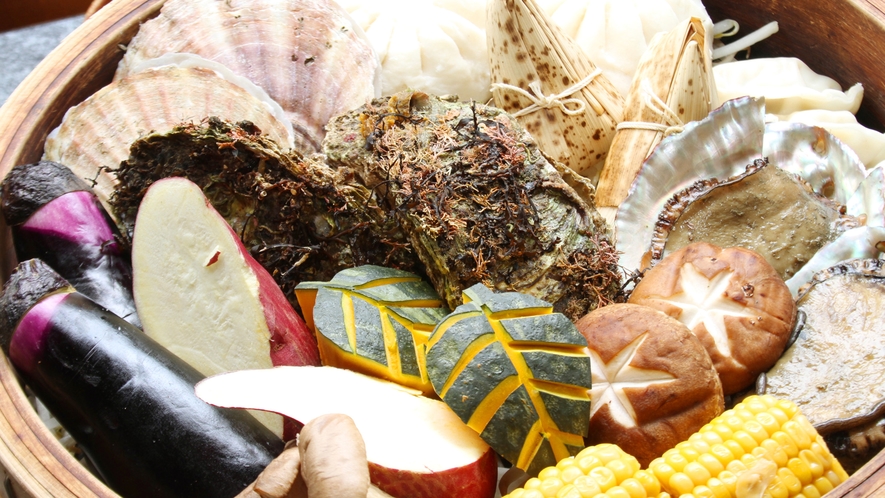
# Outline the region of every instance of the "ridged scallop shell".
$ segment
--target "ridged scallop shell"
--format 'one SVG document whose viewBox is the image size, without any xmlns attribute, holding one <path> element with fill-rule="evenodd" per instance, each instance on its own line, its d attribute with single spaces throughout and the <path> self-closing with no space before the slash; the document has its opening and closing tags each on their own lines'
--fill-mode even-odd
<svg viewBox="0 0 885 498">
<path fill-rule="evenodd" d="M 115 168 L 128 157 L 131 143 L 148 133 L 169 131 L 181 123 L 198 123 L 212 116 L 235 122 L 250 121 L 272 140 L 284 147 L 291 147 L 291 128 L 274 116 L 271 99 L 255 94 L 224 77 L 213 69 L 190 67 L 164 66 L 146 70 L 110 84 L 67 112 L 62 123 L 46 140 L 43 158 L 67 165 L 79 176 L 88 180 L 95 180 L 95 191 L 102 203 L 109 209 L 108 200 L 117 182 L 113 172 L 107 168 Z M 276 113 L 283 114 L 278 107 Z M 256 86 L 255 91 L 263 93 Z"/>
<path fill-rule="evenodd" d="M 169 0 L 164 5 L 159 16 L 143 24 L 129 45 L 116 73 L 117 80 L 126 76 L 143 60 L 155 58 L 170 52 L 193 53 L 226 66 L 262 88 L 283 107 L 296 130 L 296 148 L 304 153 L 320 151 L 325 125 L 331 117 L 364 104 L 380 93 L 380 64 L 364 33 L 341 6 L 330 0 Z"/>
</svg>

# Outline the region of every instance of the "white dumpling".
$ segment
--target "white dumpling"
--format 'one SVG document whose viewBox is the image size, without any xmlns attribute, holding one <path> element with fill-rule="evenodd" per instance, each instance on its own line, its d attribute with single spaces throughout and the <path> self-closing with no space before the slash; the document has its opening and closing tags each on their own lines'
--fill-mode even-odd
<svg viewBox="0 0 885 498">
<path fill-rule="evenodd" d="M 885 160 L 885 134 L 868 128 L 860 124 L 852 113 L 847 111 L 808 110 L 796 112 L 780 118 L 783 120 L 821 127 L 825 129 L 840 140 L 857 153 L 861 161 L 867 168 L 871 168 Z"/>
<path fill-rule="evenodd" d="M 820 109 L 824 110 L 857 112 L 863 96 L 863 87 L 859 83 L 843 92 L 840 84 L 831 78 L 816 73 L 799 59 L 786 57 L 741 60 L 715 65 L 713 71 L 719 98 L 723 101 L 744 96 L 765 97 L 766 113 L 782 115 L 805 110 Z"/>
<path fill-rule="evenodd" d="M 382 67 L 382 94 L 389 95 L 407 89 L 417 90 L 436 95 L 458 95 L 461 100 L 487 101 L 491 98 L 489 62 L 485 30 L 485 2 L 476 0 L 338 0 L 365 32 L 379 57 Z"/>
<path fill-rule="evenodd" d="M 671 30 L 680 22 L 691 17 L 700 18 L 708 29 L 712 31 L 712 23 L 700 0 L 538 0 L 541 6 L 554 23 L 575 41 L 622 95 L 628 95 L 638 63 L 654 35 Z"/>
</svg>

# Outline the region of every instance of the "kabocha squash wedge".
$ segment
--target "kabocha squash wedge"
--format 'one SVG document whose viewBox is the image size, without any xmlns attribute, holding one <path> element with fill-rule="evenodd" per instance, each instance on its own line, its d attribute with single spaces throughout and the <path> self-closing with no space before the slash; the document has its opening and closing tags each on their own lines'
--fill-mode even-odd
<svg viewBox="0 0 885 498">
<path fill-rule="evenodd" d="M 323 364 L 352 370 L 384 379 L 422 391 L 426 395 L 436 396 L 427 376 L 424 361 L 426 343 L 436 324 L 449 313 L 449 309 L 429 284 L 413 273 L 371 265 L 342 270 L 329 282 L 303 282 L 296 287 L 295 291 L 308 325 L 315 331 Z"/>
<path fill-rule="evenodd" d="M 476 430 L 489 445 L 514 465 L 534 475 L 542 469 L 580 451 L 589 427 L 591 367 L 586 341 L 567 317 L 554 311 L 551 304 L 528 295 L 514 292 L 495 293 L 479 283 L 464 291 L 464 303 L 437 325 L 428 344 L 427 371 L 437 393 L 467 425 Z"/>
</svg>

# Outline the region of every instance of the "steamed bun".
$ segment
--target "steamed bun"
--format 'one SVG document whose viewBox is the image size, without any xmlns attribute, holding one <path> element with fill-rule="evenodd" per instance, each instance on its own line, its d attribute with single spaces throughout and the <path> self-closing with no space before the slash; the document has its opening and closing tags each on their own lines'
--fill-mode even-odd
<svg viewBox="0 0 885 498">
<path fill-rule="evenodd" d="M 486 43 L 485 22 L 485 0 L 338 0 L 365 32 L 379 57 L 382 67 L 382 94 L 389 95 L 409 88 L 435 95 L 458 95 L 461 100 L 487 101 L 491 98 L 489 60 Z"/>
</svg>

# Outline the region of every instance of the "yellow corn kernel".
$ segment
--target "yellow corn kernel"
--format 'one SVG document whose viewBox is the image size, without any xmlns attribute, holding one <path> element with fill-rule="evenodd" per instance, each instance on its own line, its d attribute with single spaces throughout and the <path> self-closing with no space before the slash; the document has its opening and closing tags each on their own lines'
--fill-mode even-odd
<svg viewBox="0 0 885 498">
<path fill-rule="evenodd" d="M 709 487 L 713 494 L 715 498 L 732 498 L 732 492 L 729 488 L 721 479 L 715 477 L 710 479 L 707 483 L 707 487 Z"/>
<path fill-rule="evenodd" d="M 532 477 L 522 486 L 526 489 L 536 489 L 540 486 L 541 482 L 541 480 L 536 477 Z"/>
<path fill-rule="evenodd" d="M 608 490 L 603 495 L 608 498 L 631 498 L 628 492 L 622 488 L 618 486 Z"/>
<path fill-rule="evenodd" d="M 755 419 L 766 431 L 766 438 L 769 438 L 773 434 L 779 430 L 782 424 L 773 414 L 766 412 L 756 413 Z"/>
<path fill-rule="evenodd" d="M 795 476 L 799 479 L 803 486 L 809 485 L 812 481 L 812 475 L 811 470 L 806 462 L 797 457 L 798 458 L 792 458 L 788 461 L 787 468 L 791 470 Z"/>
<path fill-rule="evenodd" d="M 564 485 L 563 481 L 557 477 L 549 477 L 541 480 L 541 485 L 537 488 L 545 497 L 552 497 L 556 496 L 556 494 Z"/>
<path fill-rule="evenodd" d="M 556 493 L 555 498 L 582 498 L 579 490 L 572 484 L 566 484 Z"/>
<path fill-rule="evenodd" d="M 802 493 L 805 498 L 821 498 L 822 494 L 812 485 L 808 485 L 803 488 Z"/>
<path fill-rule="evenodd" d="M 693 490 L 696 484 L 689 476 L 682 472 L 677 472 L 672 475 L 667 483 L 667 489 L 672 490 L 671 494 L 679 496 L 685 494 L 692 493 Z"/>
<path fill-rule="evenodd" d="M 548 467 L 541 470 L 538 475 L 538 479 L 542 480 L 542 481 L 548 478 L 554 477 L 558 477 L 560 473 L 559 469 L 556 467 Z"/>
<path fill-rule="evenodd" d="M 811 444 L 811 440 L 800 424 L 794 419 L 783 424 L 782 430 L 788 434 L 792 438 L 796 445 L 799 449 L 809 448 Z"/>
<path fill-rule="evenodd" d="M 576 479 L 571 484 L 580 494 L 582 498 L 594 497 L 602 492 L 602 490 L 597 482 L 590 476 L 586 475 Z"/>
<path fill-rule="evenodd" d="M 573 463 L 573 464 L 561 469 L 560 477 L 564 483 L 568 484 L 572 482 L 577 478 L 586 474 L 582 471 L 579 467 Z"/>
<path fill-rule="evenodd" d="M 630 498 L 645 498 L 648 494 L 644 486 L 640 481 L 633 477 L 629 477 L 621 482 L 619 486 L 627 493 Z"/>
<path fill-rule="evenodd" d="M 722 444 L 733 454 L 734 458 L 739 458 L 743 456 L 746 452 L 743 446 L 733 439 L 729 439 Z"/>
<path fill-rule="evenodd" d="M 688 462 L 684 455 L 677 451 L 667 451 L 663 457 L 665 462 L 669 464 L 672 468 L 678 472 L 681 472 L 684 467 Z"/>
<path fill-rule="evenodd" d="M 818 489 L 822 495 L 834 489 L 834 486 L 831 481 L 826 478 L 827 477 L 822 476 L 814 481 L 813 485 Z"/>
<path fill-rule="evenodd" d="M 651 462 L 649 466 L 649 469 L 659 482 L 667 482 L 677 471 L 662 458 L 658 458 Z"/>
<path fill-rule="evenodd" d="M 590 471 L 589 475 L 593 477 L 599 485 L 603 492 L 604 492 L 617 485 L 617 480 L 614 473 L 606 467 L 596 467 Z"/>
<path fill-rule="evenodd" d="M 729 449 L 725 444 L 720 443 L 712 445 L 709 453 L 719 461 L 721 465 L 725 466 L 731 461 L 735 459 L 735 456 Z"/>
<path fill-rule="evenodd" d="M 692 495 L 698 498 L 715 498 L 714 492 L 708 486 L 702 485 L 694 488 Z"/>
<path fill-rule="evenodd" d="M 717 475 L 724 470 L 725 467 L 719 459 L 709 451 L 702 454 L 697 458 L 697 462 L 707 470 L 711 476 Z"/>
<path fill-rule="evenodd" d="M 633 478 L 641 484 L 649 497 L 655 497 L 661 493 L 661 486 L 659 481 L 650 470 L 638 470 L 633 477 Z"/>
<path fill-rule="evenodd" d="M 745 452 L 750 452 L 759 445 L 754 437 L 750 435 L 747 431 L 743 430 L 736 430 L 733 435 L 733 440 L 737 442 L 743 448 Z"/>
<path fill-rule="evenodd" d="M 736 491 L 737 477 L 737 474 L 727 470 L 720 473 L 718 477 L 719 481 L 729 490 L 729 495 L 733 497 Z"/>
<path fill-rule="evenodd" d="M 776 463 L 779 468 L 785 466 L 789 458 L 786 453 L 777 442 L 772 439 L 767 439 L 762 442 L 760 447 L 756 449 L 766 454 L 768 458 L 772 459 Z"/>
<path fill-rule="evenodd" d="M 577 454 L 575 462 L 577 466 L 584 474 L 588 474 L 591 469 L 602 466 L 603 464 L 596 456 L 589 454 L 582 456 L 580 455 L 584 452 Z"/>
<path fill-rule="evenodd" d="M 708 480 L 712 477 L 711 473 L 702 465 L 694 461 L 687 463 L 683 471 L 696 485 L 701 485 L 706 484 Z"/>
<path fill-rule="evenodd" d="M 801 491 L 803 486 L 798 477 L 785 466 L 781 466 L 778 470 L 777 474 L 780 481 L 787 489 L 789 493 L 789 496 L 797 496 Z"/>
<path fill-rule="evenodd" d="M 513 491 L 507 498 L 593 498 L 603 494 L 611 498 L 646 498 L 648 489 L 660 498 L 661 485 L 651 472 L 641 470 L 641 466 L 636 458 L 625 453 L 614 444 L 602 444 L 592 447 L 586 448 L 574 457 L 564 458 L 555 465 L 541 470 L 537 477 L 530 478 L 521 489 Z"/>
<path fill-rule="evenodd" d="M 615 477 L 617 483 L 620 483 L 634 474 L 639 468 L 638 461 L 635 468 L 627 462 L 623 460 L 612 460 L 605 464 L 605 467 L 612 471 Z"/>
<path fill-rule="evenodd" d="M 794 403 L 769 396 L 750 396 L 703 427 L 695 434 L 651 463 L 649 468 L 659 480 L 663 491 L 675 497 L 683 495 L 699 496 L 730 497 L 738 490 L 751 490 L 775 498 L 792 498 L 822 495 L 848 478 L 844 470 L 828 449 L 825 443 Z"/>
<path fill-rule="evenodd" d="M 776 431 L 771 437 L 771 439 L 778 443 L 781 448 L 782 448 L 789 458 L 797 457 L 799 453 L 799 449 L 794 440 L 784 431 Z"/>
</svg>

